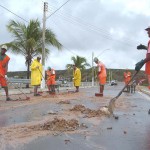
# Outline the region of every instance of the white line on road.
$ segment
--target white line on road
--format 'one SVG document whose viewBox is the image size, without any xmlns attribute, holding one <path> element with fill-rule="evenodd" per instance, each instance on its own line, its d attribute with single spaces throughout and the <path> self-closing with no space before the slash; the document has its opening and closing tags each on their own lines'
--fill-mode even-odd
<svg viewBox="0 0 150 150">
<path fill-rule="evenodd" d="M 146 100 L 150 101 L 150 96 L 148 96 L 148 95 L 138 91 L 139 94 L 142 95 L 145 99 L 146 97 Z"/>
</svg>

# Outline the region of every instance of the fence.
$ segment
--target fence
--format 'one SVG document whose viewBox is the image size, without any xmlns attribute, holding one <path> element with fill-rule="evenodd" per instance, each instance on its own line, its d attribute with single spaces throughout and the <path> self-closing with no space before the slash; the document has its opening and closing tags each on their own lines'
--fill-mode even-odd
<svg viewBox="0 0 150 150">
<path fill-rule="evenodd" d="M 31 80 L 29 79 L 21 79 L 9 78 L 8 81 L 9 85 L 11 85 L 11 83 L 16 85 L 17 87 L 22 88 L 26 87 L 26 84 L 29 84 L 30 87 L 30 84 Z M 56 81 L 56 86 L 61 87 L 73 87 L 74 86 L 73 82 L 68 82 L 64 84 L 63 85 L 61 81 Z M 92 82 L 81 82 L 81 87 L 87 87 L 92 86 Z M 94 84 L 95 86 L 99 84 L 95 82 Z"/>
</svg>

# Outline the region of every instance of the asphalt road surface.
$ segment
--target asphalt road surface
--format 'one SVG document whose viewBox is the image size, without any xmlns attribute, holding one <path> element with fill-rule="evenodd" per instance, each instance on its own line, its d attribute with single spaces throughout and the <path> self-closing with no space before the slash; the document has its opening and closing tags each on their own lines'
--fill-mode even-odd
<svg viewBox="0 0 150 150">
<path fill-rule="evenodd" d="M 121 96 L 117 99 L 116 103 L 116 107 L 114 113 L 118 118 L 117 120 L 113 117 L 104 116 L 100 116 L 86 117 L 86 115 L 80 112 L 70 112 L 69 109 L 76 105 L 83 105 L 87 108 L 94 110 L 96 110 L 104 106 L 107 106 L 111 98 L 115 97 L 123 87 L 123 83 L 116 86 L 112 86 L 106 85 L 105 90 L 104 97 L 95 97 L 95 95 L 98 91 L 98 87 L 81 89 L 79 93 L 75 93 L 69 94 L 65 93 L 65 92 L 54 97 L 46 97 L 45 95 L 41 98 L 33 99 L 31 98 L 30 102 L 13 102 L 1 103 L 0 108 L 0 134 L 1 150 L 51 150 L 58 150 L 62 149 L 67 150 L 131 150 L 150 150 L 150 114 L 147 113 L 150 108 L 150 97 L 140 92 L 131 93 L 123 92 Z M 23 128 L 27 125 L 33 122 L 36 123 L 44 120 L 47 117 L 52 118 L 59 117 L 67 119 L 72 118 L 78 120 L 79 124 L 84 125 L 84 128 L 79 128 L 73 131 L 62 132 L 58 131 L 52 132 L 46 132 L 44 131 L 37 134 L 30 134 L 34 131 L 30 130 L 31 133 L 24 134 L 25 130 L 17 136 L 18 130 L 14 127 L 15 125 L 19 129 L 22 124 Z M 70 102 L 65 104 L 58 102 L 65 101 Z M 16 135 L 12 136 L 15 132 L 16 129 Z M 13 129 L 14 133 L 11 133 Z"/>
</svg>

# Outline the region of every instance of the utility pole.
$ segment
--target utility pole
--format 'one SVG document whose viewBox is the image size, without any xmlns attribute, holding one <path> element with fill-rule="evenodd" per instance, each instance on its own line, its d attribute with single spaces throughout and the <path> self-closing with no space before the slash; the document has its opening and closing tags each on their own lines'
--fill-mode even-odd
<svg viewBox="0 0 150 150">
<path fill-rule="evenodd" d="M 42 60 L 43 72 L 42 72 L 44 79 L 42 79 L 41 88 L 44 89 L 45 87 L 45 36 L 46 22 L 46 12 L 48 9 L 48 3 L 46 2 L 44 2 L 43 15 L 43 27 L 42 42 Z"/>
<path fill-rule="evenodd" d="M 94 86 L 94 52 L 92 52 L 92 86 Z"/>
<path fill-rule="evenodd" d="M 111 83 L 111 70 L 109 68 L 109 83 Z"/>
</svg>

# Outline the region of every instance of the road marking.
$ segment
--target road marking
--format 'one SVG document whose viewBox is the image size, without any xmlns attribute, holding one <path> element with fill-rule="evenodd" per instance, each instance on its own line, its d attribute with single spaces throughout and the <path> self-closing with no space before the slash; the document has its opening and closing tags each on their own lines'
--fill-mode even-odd
<svg viewBox="0 0 150 150">
<path fill-rule="evenodd" d="M 146 94 L 142 92 L 137 91 L 139 92 L 138 93 L 144 97 L 145 99 L 146 97 L 146 100 L 150 101 L 150 96 L 149 96 Z"/>
</svg>

